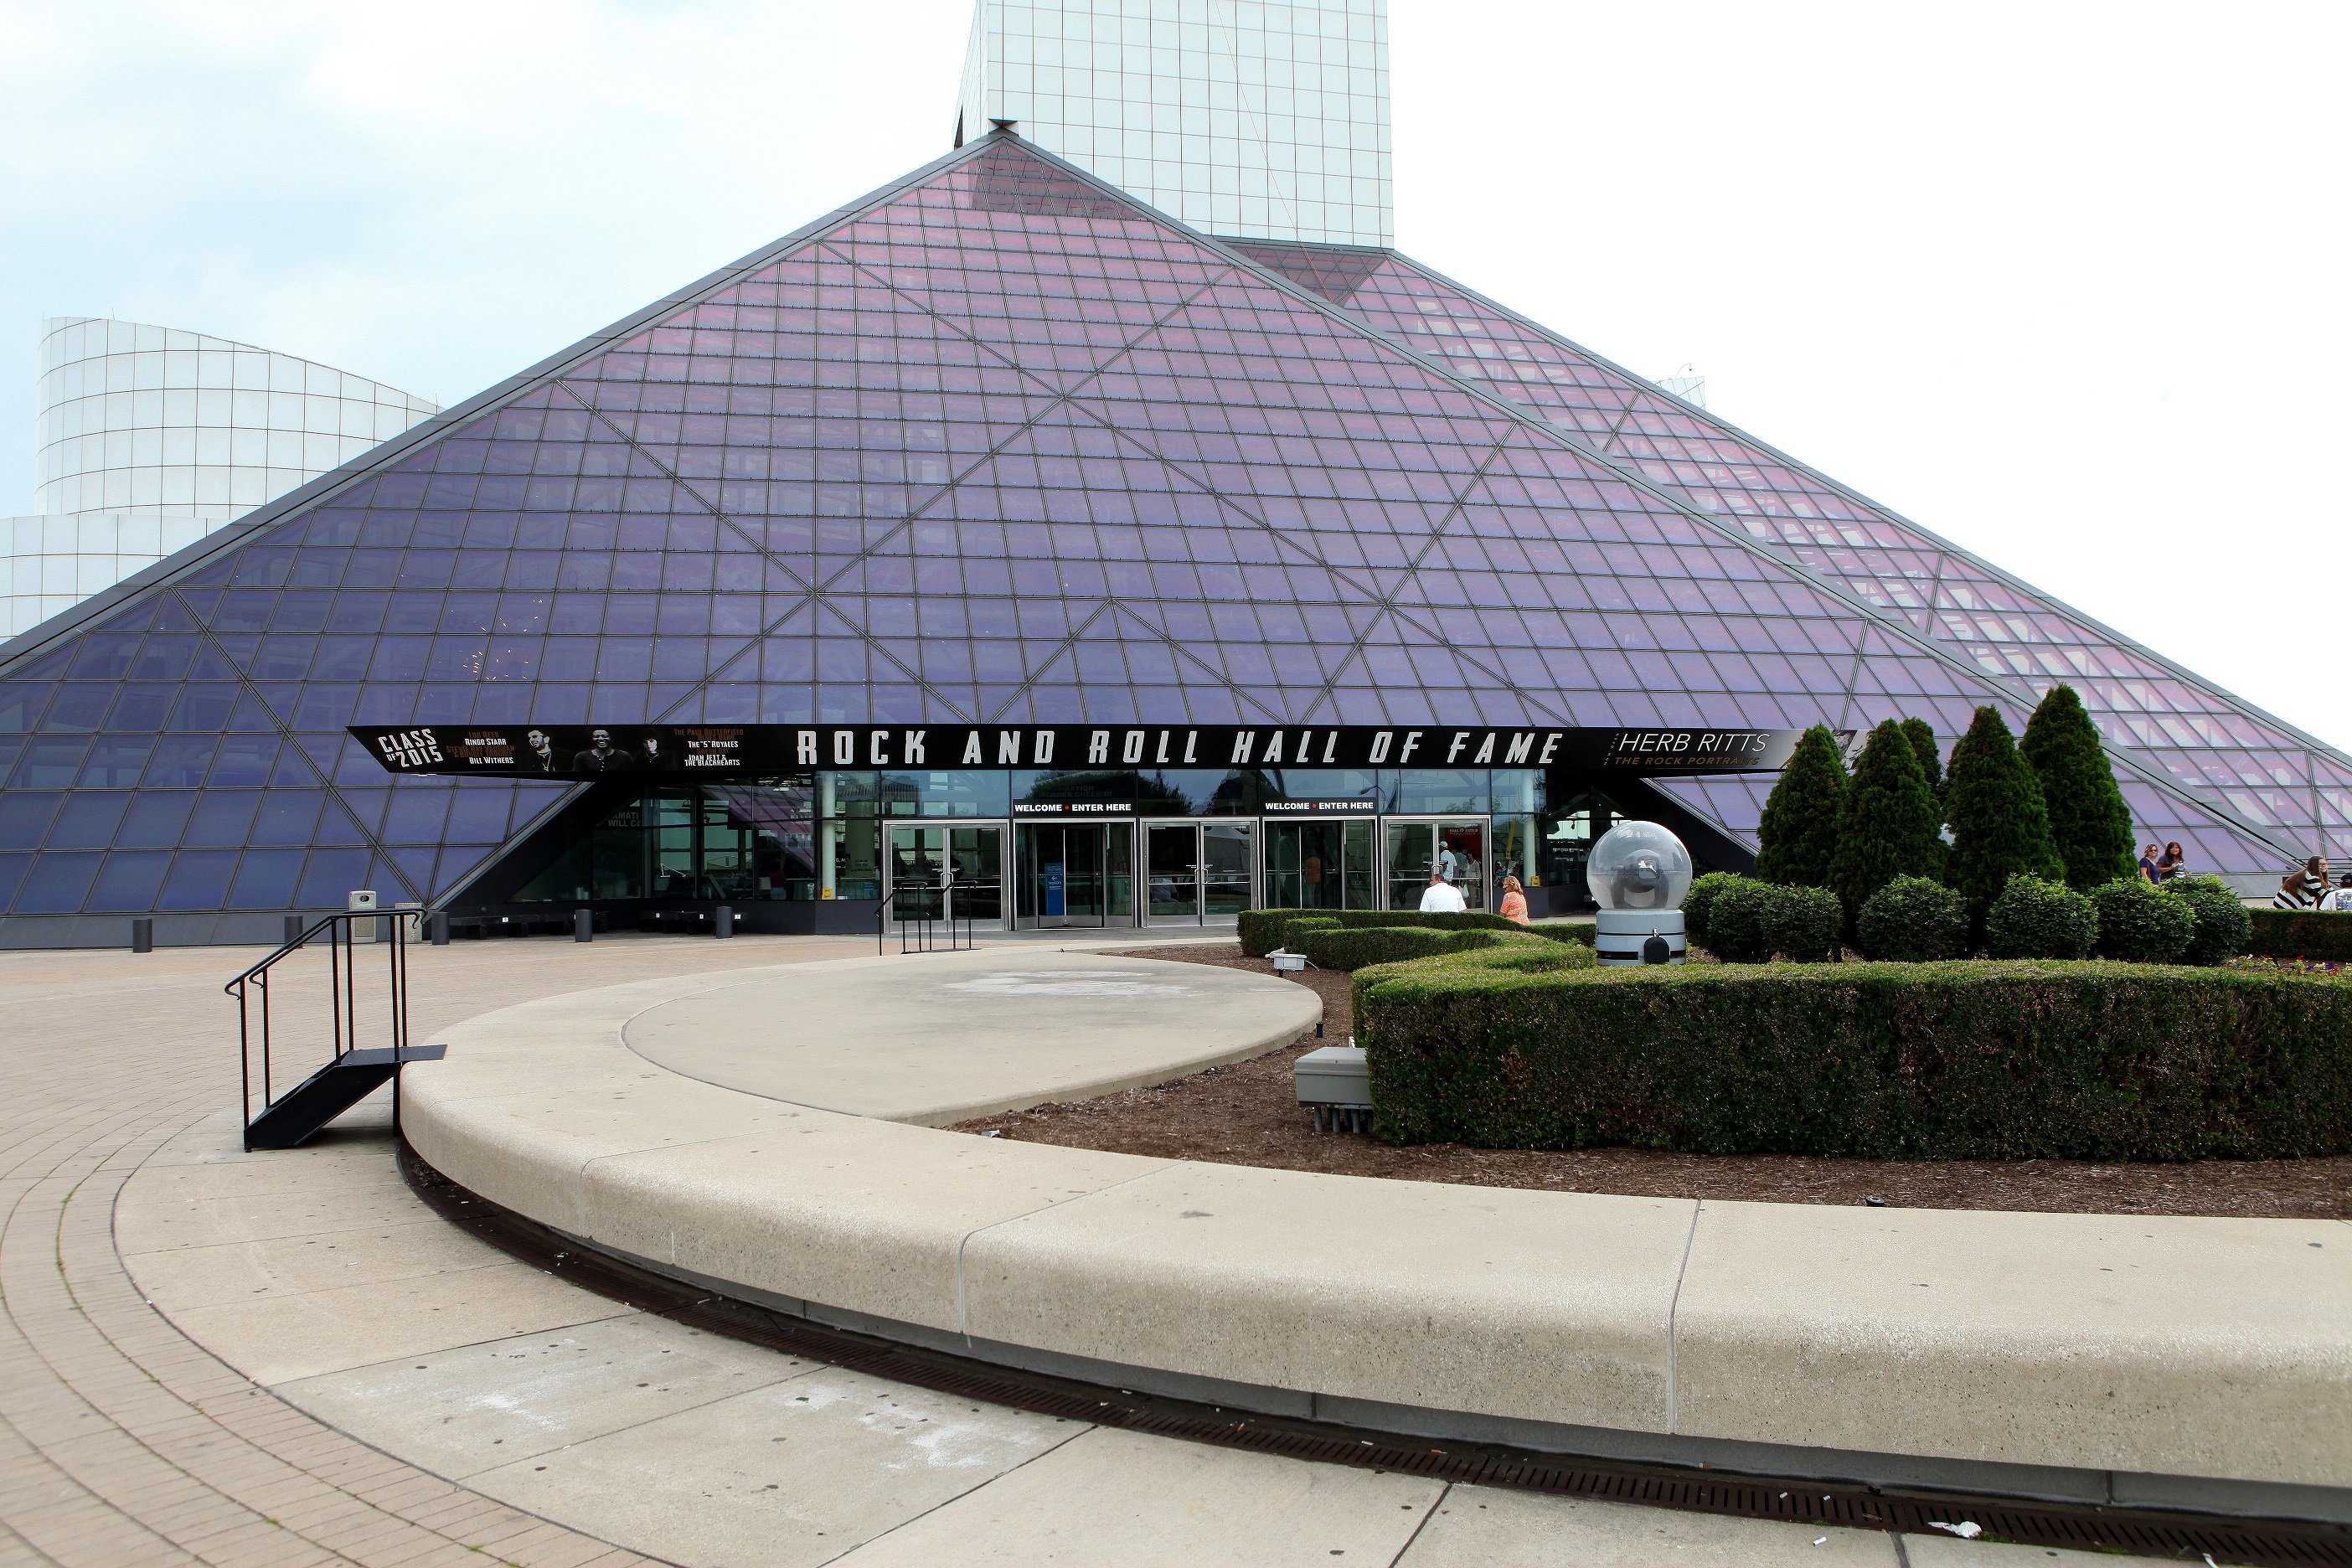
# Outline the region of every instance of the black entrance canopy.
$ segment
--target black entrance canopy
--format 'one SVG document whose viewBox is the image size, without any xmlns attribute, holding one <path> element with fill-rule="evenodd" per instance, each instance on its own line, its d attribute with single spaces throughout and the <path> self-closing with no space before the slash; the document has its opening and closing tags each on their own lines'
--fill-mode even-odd
<svg viewBox="0 0 2352 1568">
<path fill-rule="evenodd" d="M 902 769 L 1165 767 L 1523 767 L 1657 775 L 1774 772 L 1785 765 L 1801 731 L 1792 729 L 1279 726 L 866 725 L 611 725 L 351 727 L 351 731 L 390 773 L 591 778 L 623 773 L 690 778 L 764 776 L 816 769 Z"/>
</svg>

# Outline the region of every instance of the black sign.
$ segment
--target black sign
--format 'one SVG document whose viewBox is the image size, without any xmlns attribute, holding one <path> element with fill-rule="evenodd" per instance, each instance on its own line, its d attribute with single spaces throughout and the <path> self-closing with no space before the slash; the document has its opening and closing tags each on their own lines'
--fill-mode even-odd
<svg viewBox="0 0 2352 1568">
<path fill-rule="evenodd" d="M 626 773 L 681 779 L 770 776 L 810 770 L 1411 768 L 1526 767 L 1670 774 L 1779 771 L 1801 731 L 1705 729 L 1296 726 L 614 725 L 352 727 L 351 731 L 390 772 L 585 779 Z"/>
</svg>

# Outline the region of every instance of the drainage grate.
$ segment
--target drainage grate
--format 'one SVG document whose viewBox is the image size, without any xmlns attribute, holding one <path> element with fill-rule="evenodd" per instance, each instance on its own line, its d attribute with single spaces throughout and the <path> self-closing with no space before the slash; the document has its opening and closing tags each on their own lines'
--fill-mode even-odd
<svg viewBox="0 0 2352 1568">
<path fill-rule="evenodd" d="M 2274 1568 L 2352 1568 L 2352 1528 L 1989 1498 L 1981 1495 L 1863 1487 L 1544 1455 L 1479 1443 L 1427 1446 L 1387 1433 L 1253 1415 L 1013 1370 L 819 1324 L 706 1291 L 593 1251 L 450 1183 L 402 1143 L 403 1173 L 422 1199 L 444 1217 L 507 1253 L 583 1289 L 683 1324 L 793 1355 L 963 1398 L 1119 1429 L 1297 1458 L 1473 1484 L 1738 1517 L 1932 1535 L 1937 1523 L 1975 1522 L 1985 1539 L 2047 1547 Z"/>
</svg>

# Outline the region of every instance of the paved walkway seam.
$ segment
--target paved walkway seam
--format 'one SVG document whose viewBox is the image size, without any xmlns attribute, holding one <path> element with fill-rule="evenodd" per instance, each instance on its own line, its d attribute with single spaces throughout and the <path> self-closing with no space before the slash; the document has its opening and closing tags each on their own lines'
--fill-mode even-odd
<svg viewBox="0 0 2352 1568">
<path fill-rule="evenodd" d="M 967 1321 L 964 1258 L 970 1241 L 978 1235 L 1072 1203 L 1089 1198 L 1183 1165 L 1190 1162 L 1169 1161 L 1121 1180 L 1045 1204 L 965 1232 L 959 1239 L 955 1266 L 955 1288 L 956 1333 L 964 1338 L 969 1348 L 972 1342 Z"/>
<path fill-rule="evenodd" d="M 1705 1208 L 1705 1199 L 1696 1200 L 1670 1301 L 1666 1340 L 1665 1433 L 1678 1435 L 1677 1375 L 1677 1322 L 1680 1296 L 1687 1272 L 1700 1219 Z"/>
</svg>

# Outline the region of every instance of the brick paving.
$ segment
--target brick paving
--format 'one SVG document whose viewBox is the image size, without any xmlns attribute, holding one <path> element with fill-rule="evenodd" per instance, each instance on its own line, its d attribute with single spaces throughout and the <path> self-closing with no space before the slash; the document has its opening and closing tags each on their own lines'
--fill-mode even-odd
<svg viewBox="0 0 2352 1568">
<path fill-rule="evenodd" d="M 236 1102 L 236 1010 L 219 988 L 261 950 L 184 949 L 148 953 L 0 952 L 0 1562 L 76 1565 L 358 1563 L 394 1568 L 493 1562 L 542 1568 L 611 1568 L 652 1561 L 487 1498 L 361 1444 L 261 1389 L 187 1338 L 142 1300 L 113 1246 L 113 1204 L 123 1182 L 162 1145 L 199 1120 Z M 585 946 L 540 939 L 413 949 L 411 989 L 415 1037 L 488 1009 L 590 986 L 659 975 L 858 954 L 863 943 L 795 939 L 619 938 Z M 283 989 L 280 1041 L 322 1016 Z M 307 1071 L 327 1055 L 322 1043 L 280 1055 L 280 1068 Z"/>
</svg>

